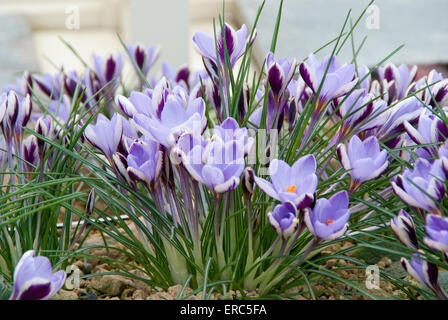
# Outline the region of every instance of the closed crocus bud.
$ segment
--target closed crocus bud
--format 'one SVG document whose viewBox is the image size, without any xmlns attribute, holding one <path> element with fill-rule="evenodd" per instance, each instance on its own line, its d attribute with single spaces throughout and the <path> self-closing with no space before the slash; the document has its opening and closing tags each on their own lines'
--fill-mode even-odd
<svg viewBox="0 0 448 320">
<path fill-rule="evenodd" d="M 419 253 L 414 253 L 414 254 L 410 261 L 404 258 L 401 259 L 401 263 L 404 269 L 415 279 L 423 284 L 430 289 L 440 297 L 438 298 L 446 298 L 438 283 L 438 269 L 436 265 L 425 260 L 421 257 Z"/>
<path fill-rule="evenodd" d="M 243 192 L 245 197 L 248 199 L 250 199 L 254 191 L 255 181 L 255 174 L 252 168 L 250 167 L 246 167 L 243 172 L 242 175 L 242 184 L 241 182 Z"/>
<path fill-rule="evenodd" d="M 268 213 L 269 222 L 276 232 L 286 240 L 297 230 L 298 224 L 297 214 L 297 210 L 293 202 L 288 201 L 282 204 L 276 205 L 273 211 Z"/>
<path fill-rule="evenodd" d="M 52 119 L 49 117 L 42 117 L 38 119 L 36 123 L 35 128 L 36 133 L 44 137 L 48 138 L 50 134 L 52 126 Z M 43 139 L 37 138 L 38 149 L 39 153 L 43 153 L 45 149 L 45 143 Z"/>
<path fill-rule="evenodd" d="M 410 215 L 404 210 L 400 210 L 398 216 L 391 219 L 390 225 L 397 238 L 406 246 L 414 249 L 418 249 L 419 247 L 416 233 L 414 223 Z"/>
<path fill-rule="evenodd" d="M 38 162 L 39 162 L 38 145 L 38 140 L 35 135 L 31 135 L 22 141 L 22 153 L 24 161 L 26 171 L 34 172 L 34 170 L 33 166 L 37 166 Z"/>
<path fill-rule="evenodd" d="M 430 214 L 426 216 L 426 231 L 429 236 L 424 238 L 424 243 L 433 249 L 438 250 L 445 254 L 445 257 L 448 253 L 448 218 Z"/>
<path fill-rule="evenodd" d="M 150 45 L 146 47 L 142 46 L 138 44 L 136 45 L 128 45 L 127 47 L 137 66 L 142 72 L 146 77 L 151 67 L 157 59 L 159 55 L 160 48 Z"/>
<path fill-rule="evenodd" d="M 267 77 L 269 84 L 270 88 L 274 94 L 277 99 L 283 95 L 289 83 L 294 75 L 296 68 L 296 63 L 297 65 L 295 58 L 289 61 L 285 58 L 277 60 L 275 60 L 273 52 L 269 52 L 266 59 L 266 67 Z"/>
<path fill-rule="evenodd" d="M 43 256 L 34 256 L 34 250 L 30 250 L 25 252 L 16 265 L 14 273 L 14 287 L 10 300 L 46 300 L 52 297 L 63 285 L 67 274 L 63 270 L 54 273 L 49 259 Z"/>
<path fill-rule="evenodd" d="M 358 136 L 353 136 L 350 140 L 348 145 L 346 148 L 345 144 L 340 144 L 337 149 L 338 155 L 344 169 L 349 170 L 352 182 L 351 187 L 351 191 L 356 190 L 362 183 L 376 178 L 382 174 L 387 169 L 389 162 L 386 160 L 388 151 L 384 150 L 381 151 L 376 137 L 372 136 L 362 141 Z"/>
<path fill-rule="evenodd" d="M 11 89 L 7 94 L 2 94 L 2 102 L 0 107 L 2 111 L 0 111 L 3 116 L 3 119 L 1 125 L 3 133 L 6 137 L 11 138 L 14 134 L 14 128 L 19 112 L 19 102 L 17 94 Z"/>
<path fill-rule="evenodd" d="M 244 83 L 241 93 L 238 105 L 238 109 L 239 117 L 241 121 L 244 119 L 247 112 L 249 108 L 250 96 L 250 91 L 248 83 Z"/>
<path fill-rule="evenodd" d="M 89 214 L 91 214 L 93 211 L 95 203 L 96 193 L 95 189 L 93 187 L 91 191 L 89 194 L 88 199 L 86 205 L 86 212 Z"/>
<path fill-rule="evenodd" d="M 349 201 L 347 191 L 342 191 L 335 194 L 329 199 L 322 198 L 317 201 L 313 209 L 309 208 L 306 208 L 304 214 L 304 220 L 307 227 L 311 233 L 320 239 L 325 240 L 334 240 L 344 235 L 348 228 L 348 221 L 350 216 L 350 212 L 348 207 Z"/>
</svg>

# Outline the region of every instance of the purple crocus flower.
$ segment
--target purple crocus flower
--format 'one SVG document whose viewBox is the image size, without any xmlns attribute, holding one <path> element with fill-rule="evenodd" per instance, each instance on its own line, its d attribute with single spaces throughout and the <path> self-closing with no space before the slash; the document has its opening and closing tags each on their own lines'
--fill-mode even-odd
<svg viewBox="0 0 448 320">
<path fill-rule="evenodd" d="M 183 164 L 192 177 L 196 180 L 206 185 L 217 193 L 223 193 L 235 189 L 238 185 L 240 181 L 240 177 L 245 165 L 244 156 L 244 147 L 237 141 L 233 140 L 226 142 L 218 138 L 209 143 L 204 147 L 203 143 L 193 142 L 192 149 L 188 152 L 180 152 Z"/>
<path fill-rule="evenodd" d="M 438 283 L 438 269 L 436 265 L 427 261 L 423 259 L 419 253 L 414 253 L 410 261 L 404 258 L 401 259 L 401 263 L 403 267 L 412 277 L 426 286 L 430 289 L 435 292 L 440 292 L 440 287 Z"/>
<path fill-rule="evenodd" d="M 14 287 L 10 300 L 46 300 L 50 298 L 63 286 L 66 276 L 66 274 L 63 270 L 53 273 L 50 261 L 47 257 L 41 256 L 34 256 L 34 250 L 30 250 L 25 252 L 16 265 L 14 273 Z"/>
<path fill-rule="evenodd" d="M 106 59 L 102 57 L 92 53 L 93 64 L 95 73 L 99 81 L 99 87 L 103 90 L 103 94 L 107 95 L 108 98 L 113 98 L 116 88 L 119 83 L 119 79 L 122 71 L 122 56 L 123 55 L 119 54 L 115 56 L 111 55 Z"/>
<path fill-rule="evenodd" d="M 127 164 L 128 166 L 127 171 L 130 177 L 133 179 L 144 182 L 150 189 L 155 184 L 160 174 L 162 166 L 163 154 L 159 149 L 159 145 L 155 142 L 150 140 L 137 140 L 131 145 L 127 159 Z"/>
<path fill-rule="evenodd" d="M 425 159 L 421 158 L 415 162 L 414 170 L 406 169 L 402 175 L 397 175 L 391 182 L 392 187 L 397 196 L 407 204 L 413 207 L 436 213 L 440 210 L 440 206 L 438 205 L 445 193 L 445 183 L 446 175 L 443 162 L 439 159 L 434 161 L 432 164 Z"/>
<path fill-rule="evenodd" d="M 142 114 L 149 117 L 154 115 L 154 108 L 158 106 L 153 106 L 153 102 L 151 98 L 152 94 L 147 88 L 144 92 L 132 91 L 128 99 L 127 97 L 120 95 L 116 95 L 115 100 L 117 105 L 123 112 L 127 116 L 131 118 L 138 114 Z"/>
<path fill-rule="evenodd" d="M 144 76 L 147 76 L 149 70 L 154 63 L 159 57 L 160 48 L 149 45 L 145 47 L 138 44 L 134 45 L 128 45 L 127 47 L 137 66 L 142 72 Z"/>
<path fill-rule="evenodd" d="M 18 78 L 16 78 L 16 85 L 10 85 L 8 84 L 2 87 L 2 92 L 7 93 L 11 90 L 15 91 L 17 93 L 23 97 L 25 97 L 28 93 L 31 97 L 32 92 L 31 91 L 33 88 L 33 79 L 29 72 L 25 71 L 22 77 Z"/>
<path fill-rule="evenodd" d="M 355 75 L 355 67 L 351 64 L 342 66 L 334 55 L 330 61 L 330 56 L 328 56 L 320 62 L 315 58 L 314 54 L 310 54 L 307 61 L 301 63 L 299 68 L 301 76 L 307 85 L 316 93 L 321 85 L 322 82 L 321 90 L 318 97 L 317 110 L 318 113 L 322 112 L 328 102 L 336 98 L 343 96 L 353 89 L 357 82 L 357 79 L 354 79 Z M 328 65 L 328 70 L 325 76 L 325 73 Z"/>
<path fill-rule="evenodd" d="M 31 135 L 22 141 L 22 155 L 24 160 L 25 170 L 30 172 L 34 172 L 34 167 L 32 166 L 37 166 L 39 160 L 38 147 L 38 141 L 36 136 L 32 135 Z"/>
<path fill-rule="evenodd" d="M 169 149 L 175 145 L 178 138 L 185 132 L 192 132 L 196 134 L 201 134 L 204 130 L 207 124 L 207 119 L 205 116 L 205 103 L 203 99 L 192 96 L 188 97 L 183 87 L 175 86 L 172 91 L 166 87 L 162 90 L 156 92 L 157 86 L 152 95 L 152 104 L 157 107 L 152 116 L 147 116 L 143 114 L 138 114 L 134 115 L 133 120 L 141 132 Z M 166 84 L 166 79 L 161 80 Z"/>
<path fill-rule="evenodd" d="M 432 114 L 428 114 L 423 110 L 419 118 L 418 122 L 418 126 L 419 127 L 415 128 L 407 121 L 404 122 L 404 127 L 407 133 L 414 143 L 418 145 L 425 144 L 435 144 L 419 147 L 416 151 L 419 156 L 428 159 L 437 157 L 437 144 L 446 141 L 448 137 L 448 128 L 442 119 L 439 118 Z"/>
<path fill-rule="evenodd" d="M 338 116 L 342 119 L 342 124 L 339 130 L 340 137 L 345 137 L 354 129 L 369 118 L 374 110 L 374 105 L 373 101 L 374 97 L 363 89 L 359 89 L 353 91 L 350 95 L 338 98 L 335 102 L 336 114 Z"/>
<path fill-rule="evenodd" d="M 442 252 L 447 256 L 448 252 L 448 217 L 442 217 L 432 214 L 426 215 L 426 231 L 429 237 L 424 237 L 424 243 L 433 249 L 438 250 Z"/>
<path fill-rule="evenodd" d="M 247 155 L 253 150 L 254 144 L 255 141 L 253 137 L 250 137 L 247 128 L 240 128 L 237 121 L 232 118 L 228 118 L 222 122 L 221 125 L 216 125 L 213 130 L 213 135 L 217 136 L 225 142 L 234 140 L 239 142 L 240 144 L 244 146 L 244 154 Z"/>
<path fill-rule="evenodd" d="M 394 233 L 399 240 L 406 246 L 410 248 L 418 249 L 419 247 L 415 227 L 413 220 L 409 214 L 405 210 L 400 210 L 399 214 L 391 220 L 390 225 Z"/>
<path fill-rule="evenodd" d="M 233 67 L 239 58 L 244 54 L 247 44 L 252 44 L 257 33 L 254 31 L 254 35 L 252 39 L 248 39 L 248 31 L 246 25 L 243 24 L 239 30 L 235 31 L 230 25 L 226 23 L 224 32 L 222 31 L 216 35 L 217 43 L 217 51 L 215 44 L 214 36 L 205 33 L 201 31 L 196 32 L 193 38 L 193 43 L 194 47 L 203 58 L 207 71 L 211 74 L 212 78 L 217 78 L 217 73 L 218 59 L 223 72 L 224 69 L 226 53 L 225 48 L 226 47 L 231 67 Z M 224 44 L 224 40 L 223 33 L 225 37 L 225 47 Z M 226 74 L 222 73 L 222 77 Z"/>
<path fill-rule="evenodd" d="M 312 234 L 323 240 L 334 240 L 344 235 L 348 228 L 348 221 L 350 216 L 350 212 L 348 207 L 349 201 L 347 191 L 340 191 L 328 199 L 322 198 L 317 201 L 313 209 L 309 208 L 306 208 L 304 214 L 304 220 L 307 227 Z"/>
<path fill-rule="evenodd" d="M 350 173 L 352 181 L 352 186 L 355 190 L 362 183 L 376 178 L 382 174 L 387 168 L 389 163 L 387 160 L 387 151 L 385 150 L 380 151 L 380 149 L 377 138 L 373 136 L 368 138 L 363 141 L 357 136 L 355 134 L 350 140 L 347 148 L 344 144 L 340 144 L 337 149 L 338 155 L 344 169 L 350 170 Z"/>
<path fill-rule="evenodd" d="M 295 204 L 289 201 L 282 204 L 276 205 L 273 211 L 268 213 L 269 222 L 279 235 L 283 237 L 283 239 L 288 239 L 296 230 L 298 226 L 297 211 Z"/>
<path fill-rule="evenodd" d="M 397 67 L 393 64 L 389 63 L 384 67 L 378 67 L 378 75 L 381 82 L 386 83 L 387 85 L 389 96 L 389 102 L 396 100 L 401 100 L 406 96 L 408 88 L 413 81 L 415 77 L 417 71 L 417 67 L 413 66 L 410 71 L 407 65 L 403 64 Z M 385 90 L 382 91 L 385 92 Z"/>
<path fill-rule="evenodd" d="M 296 62 L 295 58 L 290 61 L 284 58 L 277 60 L 275 60 L 273 52 L 269 52 L 266 59 L 266 67 L 267 79 L 270 87 L 276 98 L 281 97 L 284 93 L 289 83 L 294 75 L 296 68 Z"/>
<path fill-rule="evenodd" d="M 22 98 L 15 92 L 11 90 L 7 94 L 2 94 L 0 97 L 0 118 L 2 118 L 1 125 L 3 133 L 7 139 L 11 139 L 14 137 L 19 140 L 23 135 L 25 129 L 22 129 L 26 126 L 30 118 L 31 112 L 31 99 L 28 94 Z"/>
<path fill-rule="evenodd" d="M 423 77 L 411 85 L 409 89 L 409 93 L 415 92 L 417 96 L 427 105 L 432 106 L 434 109 L 438 105 L 442 107 L 446 106 L 448 103 L 448 79 L 443 78 L 442 74 L 437 71 L 438 70 L 432 69 L 428 75 Z"/>
<path fill-rule="evenodd" d="M 381 100 L 381 102 L 374 105 L 374 111 L 372 112 L 374 119 L 371 120 L 361 128 L 366 134 L 368 136 L 374 135 L 381 141 L 382 141 L 390 148 L 394 148 L 398 146 L 402 140 L 402 135 L 399 134 L 405 131 L 404 126 L 405 120 L 411 124 L 415 124 L 423 109 L 423 104 L 415 97 L 411 97 L 397 103 L 392 107 L 389 108 L 385 102 Z"/>
<path fill-rule="evenodd" d="M 97 121 L 95 125 L 89 124 L 85 130 L 84 135 L 87 140 L 95 147 L 103 152 L 103 153 L 108 159 L 112 159 L 113 154 L 117 151 L 118 146 L 121 140 L 123 132 L 123 128 L 122 119 L 118 114 L 114 114 L 111 120 L 107 119 L 103 114 L 99 114 Z"/>
<path fill-rule="evenodd" d="M 291 201 L 295 204 L 298 209 L 303 209 L 311 205 L 314 200 L 314 194 L 317 186 L 318 180 L 315 173 L 316 169 L 316 162 L 313 155 L 307 155 L 297 160 L 292 166 L 281 160 L 273 159 L 270 163 L 268 170 L 272 183 L 264 179 L 255 176 L 255 181 L 259 188 L 265 192 L 269 196 L 282 202 Z"/>
</svg>

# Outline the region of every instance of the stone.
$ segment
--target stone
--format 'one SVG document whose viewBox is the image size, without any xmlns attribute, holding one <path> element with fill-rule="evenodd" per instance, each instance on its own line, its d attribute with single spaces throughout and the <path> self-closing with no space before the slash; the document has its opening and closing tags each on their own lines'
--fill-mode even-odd
<svg viewBox="0 0 448 320">
<path fill-rule="evenodd" d="M 149 296 L 148 295 L 145 291 L 138 289 L 136 290 L 135 290 L 132 296 L 132 299 L 135 300 L 147 300 L 145 299 Z"/>
<path fill-rule="evenodd" d="M 119 275 L 105 275 L 101 276 L 93 277 L 90 283 L 92 288 L 110 296 L 120 296 L 124 289 L 133 282 Z"/>
<path fill-rule="evenodd" d="M 53 300 L 77 300 L 79 299 L 78 295 L 76 291 L 72 291 L 61 289 L 50 299 Z"/>
</svg>

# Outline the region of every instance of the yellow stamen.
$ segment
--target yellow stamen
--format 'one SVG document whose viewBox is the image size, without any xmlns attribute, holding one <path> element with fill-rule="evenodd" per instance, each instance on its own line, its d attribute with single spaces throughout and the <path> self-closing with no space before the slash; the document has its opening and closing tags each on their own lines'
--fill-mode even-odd
<svg viewBox="0 0 448 320">
<path fill-rule="evenodd" d="M 286 189 L 286 191 L 293 193 L 295 192 L 297 187 L 294 185 L 292 185 L 290 186 L 284 189 Z"/>
</svg>

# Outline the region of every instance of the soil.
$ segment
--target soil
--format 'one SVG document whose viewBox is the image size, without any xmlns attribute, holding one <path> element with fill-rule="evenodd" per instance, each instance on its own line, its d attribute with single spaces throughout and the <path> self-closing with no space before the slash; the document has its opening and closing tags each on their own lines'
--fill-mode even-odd
<svg viewBox="0 0 448 320">
<path fill-rule="evenodd" d="M 181 285 L 172 286 L 166 290 L 159 288 L 151 289 L 145 282 L 116 274 L 108 274 L 79 279 L 79 288 L 72 290 L 62 289 L 52 298 L 60 300 L 173 300 L 178 298 L 182 289 Z M 366 272 L 364 268 L 356 268 L 355 263 L 344 259 L 333 259 L 327 261 L 324 266 L 327 269 L 336 271 L 339 277 L 345 279 L 356 280 L 360 287 L 370 293 L 380 297 L 401 299 L 405 298 L 401 291 L 396 289 L 392 284 L 386 281 L 380 281 L 380 288 L 367 290 L 365 284 Z M 90 258 L 77 260 L 73 267 L 82 276 L 100 273 L 120 272 L 105 261 L 110 258 L 127 261 L 131 266 L 136 264 L 127 260 L 119 251 L 102 248 L 90 250 L 90 254 L 94 255 L 98 258 Z M 332 281 L 327 277 L 323 277 L 321 282 L 313 287 L 315 298 L 321 300 L 359 300 L 371 299 L 367 296 L 359 294 L 357 290 L 339 281 Z M 412 281 L 401 268 L 398 261 L 393 261 L 388 257 L 377 257 L 376 265 L 381 269 L 390 270 L 397 269 L 406 280 Z M 307 287 L 300 286 L 286 291 L 287 299 L 307 300 L 312 298 Z M 244 296 L 249 297 L 258 297 L 257 292 L 247 292 L 243 293 L 231 291 L 225 297 L 221 294 L 213 293 L 209 299 L 230 299 Z M 348 241 L 332 245 L 325 249 L 322 254 L 327 254 L 354 246 L 352 242 Z M 84 245 L 104 245 L 103 239 L 98 231 L 92 231 Z M 188 300 L 202 300 L 202 292 L 191 296 L 192 289 L 186 288 L 182 294 Z M 140 277 L 145 278 L 145 274 L 139 270 L 129 267 L 128 271 Z M 109 245 L 124 249 L 124 247 L 106 238 Z M 346 253 L 349 257 L 356 253 Z M 355 257 L 360 260 L 364 258 Z"/>
</svg>

